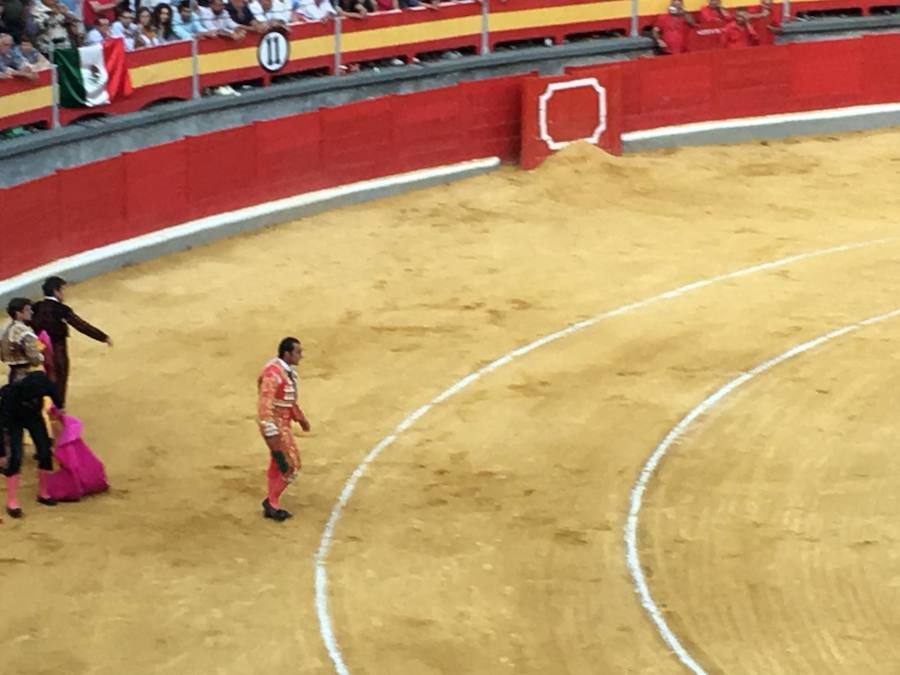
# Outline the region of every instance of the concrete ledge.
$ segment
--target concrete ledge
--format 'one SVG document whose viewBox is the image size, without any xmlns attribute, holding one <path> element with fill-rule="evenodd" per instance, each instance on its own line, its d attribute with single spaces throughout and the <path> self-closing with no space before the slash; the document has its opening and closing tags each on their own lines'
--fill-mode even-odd
<svg viewBox="0 0 900 675">
<path fill-rule="evenodd" d="M 900 15 L 880 15 L 878 16 L 841 17 L 830 17 L 795 19 L 783 25 L 783 34 L 795 36 L 816 33 L 852 33 L 858 31 L 874 32 L 900 29 Z"/>
<path fill-rule="evenodd" d="M 69 281 L 76 282 L 131 264 L 158 257 L 242 232 L 255 230 L 333 209 L 449 182 L 489 172 L 500 165 L 499 158 L 492 157 L 439 167 L 414 171 L 309 193 L 203 218 L 57 260 L 0 282 L 0 303 L 4 308 L 10 297 L 39 295 L 40 283 L 48 276 L 61 275 Z"/>
<path fill-rule="evenodd" d="M 858 131 L 889 127 L 900 125 L 900 104 L 893 103 L 784 114 L 687 124 L 626 133 L 622 135 L 623 149 L 627 152 L 684 146 L 692 146 L 743 142 L 755 140 L 784 138 L 795 136 Z"/>
<path fill-rule="evenodd" d="M 543 74 L 560 74 L 566 65 L 622 60 L 652 53 L 652 41 L 644 38 L 617 38 L 582 42 L 557 46 L 498 51 L 494 53 L 414 66 L 406 66 L 333 77 L 315 77 L 283 82 L 242 92 L 240 97 L 211 96 L 192 101 L 179 101 L 155 105 L 142 111 L 75 123 L 64 128 L 41 132 L 0 143 L 0 186 L 8 186 L 47 175 L 58 169 L 75 166 L 115 156 L 121 153 L 178 140 L 187 136 L 221 130 L 375 97 L 424 91 L 472 81 L 537 71 Z"/>
</svg>

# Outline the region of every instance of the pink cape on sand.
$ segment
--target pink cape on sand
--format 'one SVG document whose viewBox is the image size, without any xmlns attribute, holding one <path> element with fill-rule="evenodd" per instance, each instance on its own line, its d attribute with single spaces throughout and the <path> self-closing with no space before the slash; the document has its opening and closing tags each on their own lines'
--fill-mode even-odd
<svg viewBox="0 0 900 675">
<path fill-rule="evenodd" d="M 84 496 L 105 491 L 109 486 L 102 463 L 81 438 L 82 424 L 80 420 L 72 416 L 66 415 L 62 418 L 62 427 L 53 453 L 60 467 L 48 477 L 48 495 L 59 501 L 75 501 Z"/>
<path fill-rule="evenodd" d="M 53 454 L 60 467 L 48 477 L 48 495 L 57 501 L 75 501 L 84 496 L 105 491 L 109 486 L 102 463 L 81 438 L 82 424 L 79 419 L 65 414 L 61 421 L 61 427 Z M 49 379 L 55 380 L 53 368 L 53 350 L 52 343 L 46 331 L 41 331 L 38 338 L 44 347 L 44 367 Z"/>
</svg>

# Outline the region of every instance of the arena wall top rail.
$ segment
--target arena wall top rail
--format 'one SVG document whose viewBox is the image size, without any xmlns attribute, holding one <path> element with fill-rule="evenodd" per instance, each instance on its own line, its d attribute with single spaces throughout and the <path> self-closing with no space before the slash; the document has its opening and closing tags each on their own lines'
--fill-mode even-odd
<svg viewBox="0 0 900 675">
<path fill-rule="evenodd" d="M 443 5 L 438 12 L 422 8 L 372 14 L 365 20 L 338 20 L 329 24 L 309 23 L 291 25 L 287 37 L 291 55 L 275 73 L 261 67 L 257 52 L 260 35 L 250 34 L 241 41 L 211 40 L 184 41 L 128 53 L 126 57 L 135 90 L 130 97 L 99 109 L 68 109 L 56 107 L 51 73 L 44 73 L 36 82 L 0 82 L 0 129 L 23 124 L 66 125 L 91 115 L 116 115 L 140 110 L 159 101 L 197 99 L 204 88 L 247 81 L 269 84 L 274 79 L 310 71 L 333 75 L 340 73 L 342 64 L 397 58 L 408 61 L 424 53 L 448 50 L 464 50 L 485 55 L 508 43 L 537 40 L 560 45 L 568 39 L 601 34 L 637 37 L 665 8 L 667 0 L 486 0 L 482 3 L 466 0 Z M 783 0 L 785 12 L 846 10 L 865 14 L 886 3 L 875 0 Z M 688 0 L 685 4 L 691 11 L 699 8 L 703 0 Z M 741 0 L 724 0 L 726 7 L 747 4 Z"/>
</svg>

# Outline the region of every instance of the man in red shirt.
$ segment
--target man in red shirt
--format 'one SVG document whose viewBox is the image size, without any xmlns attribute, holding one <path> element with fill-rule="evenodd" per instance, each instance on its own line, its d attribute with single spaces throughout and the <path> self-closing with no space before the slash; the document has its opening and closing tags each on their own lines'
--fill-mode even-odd
<svg viewBox="0 0 900 675">
<path fill-rule="evenodd" d="M 262 505 L 264 517 L 280 522 L 291 517 L 291 513 L 280 507 L 280 497 L 290 482 L 295 479 L 301 467 L 301 458 L 292 433 L 291 424 L 296 421 L 306 433 L 310 431 L 310 424 L 297 403 L 298 376 L 295 367 L 302 359 L 302 345 L 298 339 L 289 336 L 280 342 L 277 357 L 268 362 L 258 380 L 258 401 L 257 420 L 270 454 L 269 466 L 267 471 L 268 483 L 268 494 Z"/>
<path fill-rule="evenodd" d="M 658 16 L 653 27 L 652 36 L 658 51 L 662 54 L 676 54 L 685 52 L 686 33 L 695 23 L 693 17 L 684 11 L 683 0 L 671 0 L 667 13 Z"/>
<path fill-rule="evenodd" d="M 771 45 L 775 43 L 775 35 L 782 33 L 783 11 L 783 6 L 774 4 L 772 0 L 761 0 L 761 5 L 755 6 L 749 9 L 750 16 L 761 45 Z"/>
<path fill-rule="evenodd" d="M 82 9 L 83 13 L 83 22 L 86 28 L 93 28 L 97 23 L 97 18 L 107 18 L 111 24 L 116 20 L 115 9 L 118 3 L 117 0 L 84 0 Z"/>
<path fill-rule="evenodd" d="M 708 4 L 700 9 L 697 17 L 699 22 L 703 24 L 723 24 L 727 22 L 732 18 L 729 12 L 721 7 L 721 0 L 709 0 Z"/>
<path fill-rule="evenodd" d="M 725 25 L 722 35 L 722 46 L 727 49 L 735 49 L 751 47 L 759 44 L 759 39 L 749 20 L 749 16 L 745 8 L 740 8 L 735 11 L 734 19 Z"/>
</svg>

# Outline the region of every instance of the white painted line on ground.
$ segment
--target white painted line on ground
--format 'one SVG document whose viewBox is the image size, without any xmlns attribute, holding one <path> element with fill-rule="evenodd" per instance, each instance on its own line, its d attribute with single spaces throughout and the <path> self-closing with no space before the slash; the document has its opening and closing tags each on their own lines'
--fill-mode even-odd
<svg viewBox="0 0 900 675">
<path fill-rule="evenodd" d="M 447 400 L 487 374 L 543 346 L 597 324 L 602 321 L 724 281 L 735 279 L 825 255 L 855 250 L 896 240 L 894 237 L 842 245 L 795 255 L 694 282 L 646 299 L 634 302 L 575 323 L 531 342 L 504 355 L 461 379 L 402 420 L 393 431 L 370 450 L 348 478 L 334 506 L 321 536 L 315 559 L 315 597 L 321 637 L 338 675 L 350 675 L 337 641 L 329 608 L 328 589 L 327 560 L 337 524 L 358 483 L 370 464 L 406 430 L 436 405 Z"/>
<path fill-rule="evenodd" d="M 637 542 L 637 531 L 639 524 L 639 516 L 644 492 L 658 465 L 669 449 L 698 417 L 706 413 L 731 393 L 757 376 L 792 358 L 815 348 L 829 341 L 860 329 L 900 315 L 900 308 L 889 312 L 833 330 L 823 335 L 797 345 L 775 357 L 760 364 L 730 381 L 704 400 L 693 409 L 668 433 L 646 462 L 631 493 L 629 514 L 625 530 L 626 561 L 641 602 L 662 637 L 684 665 L 697 675 L 707 675 L 705 671 L 680 642 L 668 625 L 650 592 L 641 566 Z"/>
<path fill-rule="evenodd" d="M 795 113 L 788 113 L 691 123 L 623 133 L 621 137 L 623 142 L 629 142 L 695 133 L 764 126 L 782 123 L 827 120 L 866 116 L 878 114 L 900 112 L 900 104 L 883 104 L 865 105 Z"/>
</svg>

